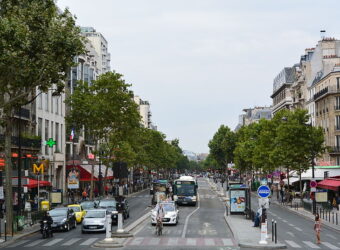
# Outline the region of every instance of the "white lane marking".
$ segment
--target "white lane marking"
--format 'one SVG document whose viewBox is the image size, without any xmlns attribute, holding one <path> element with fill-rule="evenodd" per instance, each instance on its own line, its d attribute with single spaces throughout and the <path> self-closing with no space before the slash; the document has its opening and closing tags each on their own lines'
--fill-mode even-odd
<svg viewBox="0 0 340 250">
<path fill-rule="evenodd" d="M 288 234 L 292 237 L 296 237 L 295 236 L 292 232 L 285 232 Z"/>
<path fill-rule="evenodd" d="M 275 213 L 271 212 L 271 213 L 273 216 L 277 216 Z"/>
<path fill-rule="evenodd" d="M 294 248 L 301 248 L 301 246 L 294 242 L 295 241 L 285 240 L 287 244 Z"/>
<path fill-rule="evenodd" d="M 222 239 L 223 245 L 226 246 L 233 246 L 234 245 L 231 239 Z"/>
<path fill-rule="evenodd" d="M 206 239 L 208 238 L 204 239 L 206 247 L 207 246 L 211 246 L 215 245 L 214 239 Z"/>
<path fill-rule="evenodd" d="M 287 220 L 281 220 L 286 223 L 287 223 Z"/>
<path fill-rule="evenodd" d="M 39 239 L 41 240 L 37 240 L 29 244 L 24 246 L 25 247 L 30 247 L 35 246 L 43 242 L 44 241 L 46 240 L 44 239 Z"/>
<path fill-rule="evenodd" d="M 44 246 L 51 246 L 63 240 L 61 237 L 61 239 L 59 238 L 60 239 L 55 239 L 43 245 Z"/>
<path fill-rule="evenodd" d="M 290 224 L 288 224 L 289 226 L 294 227 L 296 225 Z"/>
<path fill-rule="evenodd" d="M 301 231 L 302 231 L 302 229 L 298 227 L 294 227 L 296 230 Z"/>
<path fill-rule="evenodd" d="M 127 245 L 140 245 L 144 239 L 144 237 L 138 237 L 134 238 L 129 242 L 128 241 Z"/>
<path fill-rule="evenodd" d="M 89 238 L 89 239 L 80 244 L 81 245 L 89 245 L 93 243 L 94 242 L 100 238 Z"/>
<path fill-rule="evenodd" d="M 178 238 L 169 238 L 167 245 L 170 246 L 176 246 L 178 241 Z"/>
<path fill-rule="evenodd" d="M 307 245 L 311 248 L 315 249 L 319 249 L 321 247 L 319 247 L 313 243 L 309 241 L 302 241 L 303 243 Z"/>
<path fill-rule="evenodd" d="M 20 241 L 10 246 L 9 247 L 9 248 L 13 248 L 23 244 L 29 242 L 29 240 L 23 240 L 21 241 Z"/>
<path fill-rule="evenodd" d="M 330 234 L 327 234 L 325 235 L 333 239 L 338 239 L 336 237 Z M 340 243 L 339 242 L 339 244 L 340 244 Z"/>
<path fill-rule="evenodd" d="M 151 238 L 151 239 L 148 243 L 148 245 L 158 245 L 160 241 L 160 238 Z"/>
<path fill-rule="evenodd" d="M 187 238 L 187 245 L 196 246 L 196 239 L 194 238 Z"/>
<path fill-rule="evenodd" d="M 281 220 L 283 218 L 279 217 L 277 218 Z"/>
<path fill-rule="evenodd" d="M 198 207 L 193 211 L 186 217 L 185 223 L 182 233 L 182 238 L 185 238 L 187 228 L 189 219 L 193 213 L 194 214 L 200 207 L 200 201 L 198 198 Z M 198 197 L 201 195 L 197 194 Z"/>
<path fill-rule="evenodd" d="M 76 238 L 72 239 L 68 241 L 61 245 L 64 246 L 69 246 L 82 239 L 80 238 Z"/>
<path fill-rule="evenodd" d="M 331 249 L 336 249 L 340 249 L 340 248 L 338 248 L 338 247 L 331 244 L 327 242 L 322 242 L 320 243 L 326 246 Z"/>
</svg>

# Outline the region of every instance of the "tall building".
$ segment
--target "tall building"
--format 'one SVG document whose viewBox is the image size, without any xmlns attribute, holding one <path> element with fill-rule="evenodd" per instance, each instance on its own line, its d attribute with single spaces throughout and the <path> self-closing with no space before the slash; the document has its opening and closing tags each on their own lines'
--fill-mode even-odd
<svg viewBox="0 0 340 250">
<path fill-rule="evenodd" d="M 153 125 L 151 119 L 152 115 L 150 107 L 150 103 L 148 101 L 144 101 L 138 96 L 134 96 L 134 100 L 137 105 L 138 103 L 138 107 L 141 118 L 141 125 L 142 123 L 143 127 L 153 129 L 153 130 L 157 130 L 157 127 Z"/>
<path fill-rule="evenodd" d="M 98 74 L 103 74 L 111 70 L 110 62 L 111 58 L 110 53 L 108 53 L 108 42 L 100 32 L 96 32 L 96 30 L 92 27 L 81 27 L 82 34 L 90 41 L 94 48 L 98 56 L 97 65 L 97 66 L 99 70 Z"/>
<path fill-rule="evenodd" d="M 239 115 L 239 122 L 235 129 L 235 132 L 243 126 L 246 126 L 252 123 L 260 122 L 258 121 L 261 119 L 265 119 L 270 120 L 272 117 L 272 112 L 270 107 L 256 107 L 252 108 L 247 108 L 242 110 L 246 113 L 244 114 Z"/>
</svg>

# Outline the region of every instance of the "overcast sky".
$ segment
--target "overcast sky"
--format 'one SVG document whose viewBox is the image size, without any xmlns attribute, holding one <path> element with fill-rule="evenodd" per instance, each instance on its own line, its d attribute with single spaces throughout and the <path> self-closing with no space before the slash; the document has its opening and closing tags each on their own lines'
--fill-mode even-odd
<svg viewBox="0 0 340 250">
<path fill-rule="evenodd" d="M 234 1 L 222 0 L 100 0 L 58 0 L 59 7 L 64 8 L 68 6 L 70 10 L 77 18 L 77 24 L 81 26 L 92 26 L 108 40 L 112 69 L 124 75 L 125 80 L 132 85 L 132 90 L 144 100 L 148 100 L 151 105 L 153 123 L 170 139 L 178 138 L 183 149 L 190 150 L 197 153 L 208 152 L 208 143 L 222 123 L 234 130 L 238 122 L 238 116 L 243 113 L 242 109 L 257 106 L 268 106 L 272 103 L 271 99 L 273 78 L 286 66 L 291 66 L 298 62 L 305 49 L 316 45 L 320 37 L 320 29 L 326 29 L 327 36 L 339 38 L 340 16 L 340 1 L 336 0 L 313 1 L 309 0 L 240 0 Z"/>
</svg>

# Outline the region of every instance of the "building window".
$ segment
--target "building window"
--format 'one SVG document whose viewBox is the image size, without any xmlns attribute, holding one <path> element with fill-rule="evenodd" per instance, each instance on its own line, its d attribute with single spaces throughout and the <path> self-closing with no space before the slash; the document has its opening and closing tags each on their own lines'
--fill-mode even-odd
<svg viewBox="0 0 340 250">
<path fill-rule="evenodd" d="M 38 118 L 38 136 L 41 137 L 42 137 L 42 118 Z"/>
<path fill-rule="evenodd" d="M 51 121 L 51 133 L 50 137 L 53 139 L 54 139 L 54 123 L 55 122 Z"/>
<path fill-rule="evenodd" d="M 43 103 L 42 99 L 42 95 L 41 92 L 38 96 L 38 107 L 41 111 L 43 108 L 43 106 L 42 101 Z"/>
<path fill-rule="evenodd" d="M 45 95 L 45 110 L 48 111 L 49 111 L 49 97 L 47 92 Z"/>
<path fill-rule="evenodd" d="M 340 96 L 336 96 L 335 99 L 336 97 L 335 108 L 336 110 L 340 109 Z"/>
<path fill-rule="evenodd" d="M 339 91 L 340 87 L 340 77 L 338 77 L 336 78 L 337 82 L 337 88 Z"/>
<path fill-rule="evenodd" d="M 336 129 L 339 130 L 340 130 L 340 116 L 336 116 L 335 119 Z"/>
<path fill-rule="evenodd" d="M 49 138 L 49 120 L 45 120 L 45 140 L 46 142 Z M 49 154 L 48 145 L 46 145 L 45 148 L 45 153 L 46 155 Z"/>
<path fill-rule="evenodd" d="M 63 132 L 63 124 L 61 124 L 61 135 L 60 139 L 61 143 L 60 142 L 61 147 L 60 148 L 60 152 L 63 153 L 63 141 L 64 137 Z"/>
<path fill-rule="evenodd" d="M 60 151 L 59 136 L 59 123 L 56 123 L 55 134 L 56 147 L 56 151 Z"/>
<path fill-rule="evenodd" d="M 55 113 L 58 114 L 59 114 L 59 97 L 57 97 L 56 100 L 56 109 Z"/>
</svg>

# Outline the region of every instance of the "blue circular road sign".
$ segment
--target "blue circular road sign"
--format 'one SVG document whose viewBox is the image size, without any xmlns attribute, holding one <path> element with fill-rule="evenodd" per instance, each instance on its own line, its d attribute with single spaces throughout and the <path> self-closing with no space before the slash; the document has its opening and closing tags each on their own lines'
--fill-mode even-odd
<svg viewBox="0 0 340 250">
<path fill-rule="evenodd" d="M 271 192 L 269 187 L 265 185 L 261 185 L 258 189 L 257 191 L 258 195 L 259 196 L 263 198 L 267 198 L 270 194 Z"/>
</svg>

